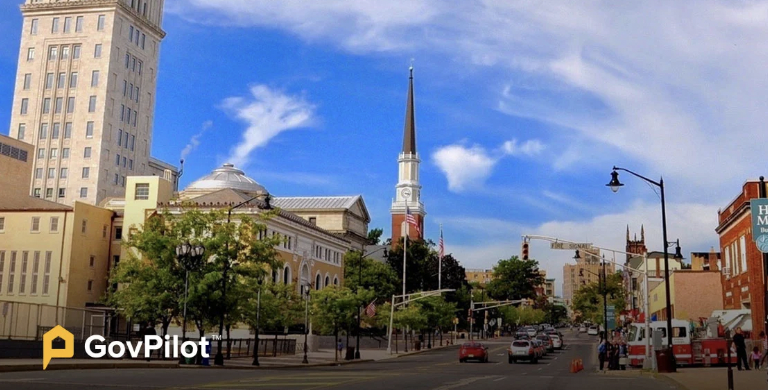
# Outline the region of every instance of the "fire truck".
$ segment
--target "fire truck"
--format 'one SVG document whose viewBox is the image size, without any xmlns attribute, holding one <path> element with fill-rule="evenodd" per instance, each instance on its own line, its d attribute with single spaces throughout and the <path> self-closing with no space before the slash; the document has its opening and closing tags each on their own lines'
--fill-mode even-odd
<svg viewBox="0 0 768 390">
<path fill-rule="evenodd" d="M 692 330 L 689 322 L 681 320 L 672 320 L 673 342 L 673 351 L 678 365 L 714 365 L 727 363 L 728 345 L 725 337 L 720 337 L 716 321 L 708 322 L 708 326 L 697 328 Z M 642 366 L 646 355 L 645 324 L 641 323 L 629 325 L 628 345 L 629 361 L 631 366 Z M 662 337 L 662 347 L 666 348 L 668 341 L 666 332 L 667 328 L 667 321 L 655 321 L 650 323 L 651 332 L 661 331 Z M 731 353 L 731 364 L 736 362 L 736 355 Z"/>
</svg>

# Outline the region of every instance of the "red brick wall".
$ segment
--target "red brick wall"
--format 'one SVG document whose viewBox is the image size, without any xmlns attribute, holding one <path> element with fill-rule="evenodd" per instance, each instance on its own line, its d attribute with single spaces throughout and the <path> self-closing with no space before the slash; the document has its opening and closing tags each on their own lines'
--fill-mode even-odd
<svg viewBox="0 0 768 390">
<path fill-rule="evenodd" d="M 402 236 L 402 232 L 401 227 L 405 219 L 405 214 L 396 214 L 392 216 L 392 246 L 398 243 Z M 421 235 L 411 226 L 408 230 L 408 235 L 410 239 L 414 240 L 423 238 L 424 229 L 423 224 L 423 216 L 416 214 L 414 216 L 420 228 L 422 235 Z"/>
<path fill-rule="evenodd" d="M 745 183 L 741 193 L 732 203 L 718 214 L 721 257 L 722 266 L 726 266 L 726 248 L 738 241 L 743 234 L 745 238 L 747 263 L 747 271 L 734 276 L 735 270 L 731 270 L 732 276 L 728 280 L 723 274 L 722 279 L 723 286 L 723 309 L 742 309 L 742 302 L 749 302 L 752 319 L 752 338 L 756 339 L 761 331 L 765 329 L 764 319 L 765 313 L 763 301 L 765 297 L 765 288 L 763 280 L 763 267 L 762 254 L 757 248 L 752 238 L 751 223 L 751 210 L 747 207 L 741 207 L 751 199 L 758 197 L 759 183 L 754 181 Z M 730 222 L 727 226 L 723 223 L 730 217 Z M 739 262 L 740 249 L 736 254 Z M 746 286 L 749 290 L 741 291 Z M 741 218 L 737 223 L 732 222 Z M 729 292 L 732 296 L 727 296 Z"/>
</svg>

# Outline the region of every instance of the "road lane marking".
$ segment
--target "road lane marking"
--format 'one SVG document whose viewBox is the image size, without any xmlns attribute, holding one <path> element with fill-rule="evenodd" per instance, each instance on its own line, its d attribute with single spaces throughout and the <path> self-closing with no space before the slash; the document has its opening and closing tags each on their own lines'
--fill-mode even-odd
<svg viewBox="0 0 768 390">
<path fill-rule="evenodd" d="M 492 380 L 496 382 L 501 381 L 507 378 L 508 377 L 502 377 L 494 380 Z"/>
</svg>

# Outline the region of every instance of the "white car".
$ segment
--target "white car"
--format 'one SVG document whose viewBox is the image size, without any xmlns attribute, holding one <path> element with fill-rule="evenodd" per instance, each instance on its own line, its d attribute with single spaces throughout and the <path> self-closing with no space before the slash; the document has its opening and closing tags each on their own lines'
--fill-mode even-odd
<svg viewBox="0 0 768 390">
<path fill-rule="evenodd" d="M 593 336 L 597 336 L 599 333 L 598 328 L 594 326 L 590 326 L 587 332 L 587 334 Z"/>
<path fill-rule="evenodd" d="M 587 328 L 583 325 L 579 327 L 578 331 L 579 333 L 583 333 L 587 332 Z"/>
<path fill-rule="evenodd" d="M 553 347 L 555 349 L 562 349 L 562 340 L 558 335 L 554 334 L 550 334 L 549 337 L 551 338 Z"/>
<path fill-rule="evenodd" d="M 537 333 L 537 330 L 533 327 L 529 327 L 525 329 L 529 337 L 535 337 Z"/>
</svg>

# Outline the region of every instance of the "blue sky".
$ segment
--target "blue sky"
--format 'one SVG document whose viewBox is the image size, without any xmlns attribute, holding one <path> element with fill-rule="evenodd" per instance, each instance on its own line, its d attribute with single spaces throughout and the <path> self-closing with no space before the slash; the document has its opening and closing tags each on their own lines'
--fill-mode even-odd
<svg viewBox="0 0 768 390">
<path fill-rule="evenodd" d="M 175 164 L 185 150 L 186 162 L 182 186 L 229 160 L 235 162 L 276 196 L 363 194 L 373 218 L 371 226 L 390 230 L 389 208 L 397 178 L 397 155 L 401 145 L 409 63 L 415 63 L 416 114 L 427 236 L 437 239 L 440 222 L 444 225 L 446 246 L 467 268 L 491 267 L 498 259 L 519 253 L 521 234 L 543 234 L 622 250 L 627 224 L 635 233 L 645 224 L 648 247 L 661 250 L 661 222 L 658 193 L 641 181 L 622 173 L 625 186 L 617 195 L 605 188 L 612 165 L 623 166 L 654 179 L 666 178 L 669 239 L 680 239 L 684 253 L 717 247 L 717 211 L 738 194 L 744 181 L 766 173 L 763 141 L 768 113 L 768 75 L 763 68 L 768 59 L 768 4 L 764 2 L 658 1 L 636 3 L 550 1 L 544 2 L 403 0 L 373 1 L 166 0 L 165 30 L 168 34 L 162 45 L 152 155 Z M 0 122 L 9 123 L 21 21 L 17 1 L 0 2 L 0 41 Z M 546 243 L 534 242 L 532 254 L 561 286 L 562 266 L 573 254 L 551 251 Z"/>
</svg>

